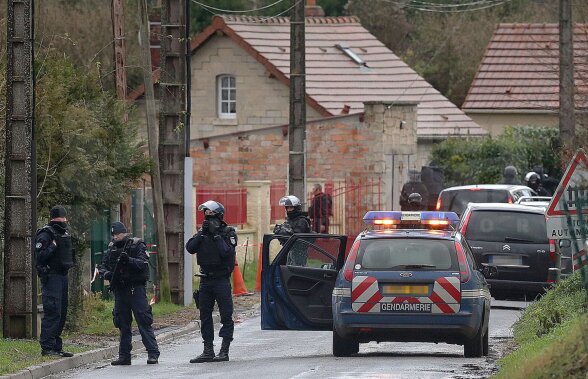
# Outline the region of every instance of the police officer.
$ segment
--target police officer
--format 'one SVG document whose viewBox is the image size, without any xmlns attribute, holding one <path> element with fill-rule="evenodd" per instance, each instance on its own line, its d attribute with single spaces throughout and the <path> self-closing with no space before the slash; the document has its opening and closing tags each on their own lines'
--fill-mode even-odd
<svg viewBox="0 0 588 379">
<path fill-rule="evenodd" d="M 409 203 L 408 199 L 411 194 L 416 193 L 420 194 L 422 198 L 429 199 L 429 193 L 425 184 L 421 182 L 420 177 L 419 171 L 415 170 L 409 170 L 409 181 L 402 186 L 399 203 L 402 211 L 409 211 Z"/>
<path fill-rule="evenodd" d="M 408 196 L 408 203 L 406 207 L 406 211 L 422 211 L 424 210 L 424 206 L 422 203 L 423 199 L 421 195 L 418 193 L 413 193 Z"/>
<path fill-rule="evenodd" d="M 63 206 L 57 205 L 50 209 L 50 222 L 37 231 L 35 239 L 36 266 L 38 274 L 41 280 L 42 288 L 43 318 L 41 324 L 40 344 L 42 349 L 41 355 L 48 356 L 73 357 L 72 353 L 64 351 L 61 336 L 66 319 L 68 304 L 68 270 L 73 267 L 75 263 L 71 237 L 67 230 L 66 210 Z"/>
<path fill-rule="evenodd" d="M 526 174 L 525 178 L 527 186 L 534 190 L 536 192 L 538 196 L 552 196 L 552 195 L 548 190 L 543 187 L 541 178 L 539 174 L 535 172 L 530 172 Z"/>
<path fill-rule="evenodd" d="M 503 173 L 503 177 L 499 184 L 503 184 L 520 185 L 520 181 L 518 177 L 518 172 L 515 166 L 510 165 L 505 167 Z"/>
<path fill-rule="evenodd" d="M 204 345 L 203 353 L 189 362 L 192 363 L 229 361 L 229 350 L 230 344 L 233 339 L 234 323 L 232 318 L 233 310 L 233 305 L 231 285 L 229 279 L 235 265 L 235 248 L 237 244 L 237 237 L 235 229 L 227 225 L 224 221 L 225 210 L 222 204 L 216 201 L 210 200 L 198 206 L 198 210 L 204 212 L 204 220 L 201 228 L 186 244 L 187 251 L 191 254 L 196 254 L 197 262 L 200 267 L 200 285 L 197 297 L 201 323 L 201 333 Z M 214 331 L 212 313 L 215 299 L 218 305 L 222 326 L 219 332 L 222 342 L 219 353 L 215 356 L 213 347 Z"/>
<path fill-rule="evenodd" d="M 282 224 L 277 224 L 274 228 L 273 232 L 276 234 L 286 236 L 290 236 L 295 233 L 311 233 L 311 225 L 307 212 L 302 211 L 302 204 L 297 196 L 289 195 L 282 197 L 279 201 L 279 205 L 285 207 L 286 215 L 286 221 Z"/>
<path fill-rule="evenodd" d="M 145 347 L 148 353 L 147 364 L 157 364 L 160 353 L 152 327 L 153 319 L 152 310 L 147 301 L 145 285 L 149 275 L 148 257 L 145 244 L 140 238 L 132 238 L 128 233 L 126 226 L 120 222 L 113 222 L 111 228 L 112 240 L 104 256 L 99 270 L 102 277 L 110 282 L 110 290 L 114 291 L 115 301 L 113 313 L 113 323 L 120 331 L 119 358 L 110 364 L 115 365 L 131 365 L 132 334 L 131 330 L 132 312 L 136 321 Z"/>
</svg>

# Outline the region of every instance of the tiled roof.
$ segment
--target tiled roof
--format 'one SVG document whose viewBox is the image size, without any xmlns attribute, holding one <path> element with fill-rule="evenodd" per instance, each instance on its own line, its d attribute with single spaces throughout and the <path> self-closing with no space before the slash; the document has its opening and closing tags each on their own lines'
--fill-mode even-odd
<svg viewBox="0 0 588 379">
<path fill-rule="evenodd" d="M 338 115 L 347 107 L 349 113 L 363 112 L 363 101 L 387 101 L 418 102 L 417 119 L 417 135 L 423 137 L 445 137 L 449 135 L 486 135 L 486 131 L 475 123 L 457 107 L 435 89 L 363 27 L 355 17 L 306 17 L 306 102 L 324 116 Z M 192 51 L 196 50 L 217 32 L 221 32 L 247 51 L 266 67 L 268 71 L 285 84 L 289 86 L 290 40 L 290 24 L 288 18 L 280 17 L 269 18 L 245 16 L 215 16 L 211 25 L 192 40 Z M 357 64 L 336 45 L 345 46 L 365 61 L 365 65 Z M 136 99 L 143 91 L 132 92 Z"/>
<path fill-rule="evenodd" d="M 527 110 L 553 112 L 559 108 L 559 33 L 558 24 L 499 24 L 488 46 L 487 50 L 462 107 L 465 111 L 478 110 Z M 577 24 L 574 28 L 574 55 L 577 108 L 588 108 L 588 24 Z"/>
</svg>

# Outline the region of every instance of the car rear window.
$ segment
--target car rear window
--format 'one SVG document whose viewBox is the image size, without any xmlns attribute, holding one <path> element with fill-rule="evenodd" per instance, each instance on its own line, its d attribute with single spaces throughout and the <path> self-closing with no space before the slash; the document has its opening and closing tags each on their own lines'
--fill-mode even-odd
<svg viewBox="0 0 588 379">
<path fill-rule="evenodd" d="M 445 211 L 453 211 L 461 215 L 465 210 L 467 206 L 470 202 L 477 203 L 508 203 L 508 192 L 504 190 L 472 189 L 463 189 L 465 190 L 446 191 L 441 194 L 441 206 L 440 210 Z"/>
<path fill-rule="evenodd" d="M 472 212 L 466 228 L 465 235 L 468 240 L 499 242 L 511 242 L 548 244 L 545 216 L 542 214 L 519 212 L 490 210 L 478 210 Z"/>
<path fill-rule="evenodd" d="M 417 270 L 421 269 L 426 270 L 453 270 L 457 269 L 457 262 L 455 256 L 455 248 L 454 241 L 438 239 L 411 238 L 396 238 L 392 239 L 374 239 L 362 240 L 360 244 L 358 258 L 356 262 L 361 264 L 362 269 L 377 270 Z"/>
</svg>

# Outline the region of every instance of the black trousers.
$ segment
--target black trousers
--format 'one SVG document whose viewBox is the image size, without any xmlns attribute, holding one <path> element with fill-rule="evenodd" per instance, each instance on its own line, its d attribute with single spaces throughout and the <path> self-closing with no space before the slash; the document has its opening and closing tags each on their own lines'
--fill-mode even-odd
<svg viewBox="0 0 588 379">
<path fill-rule="evenodd" d="M 131 324 L 134 316 L 138 326 L 142 341 L 150 357 L 159 357 L 160 354 L 152 326 L 153 320 L 152 309 L 147 301 L 145 285 L 135 285 L 114 289 L 115 303 L 113 314 L 113 319 L 115 327 L 119 328 L 120 332 L 119 357 L 130 359 L 132 347 L 132 337 Z"/>
<path fill-rule="evenodd" d="M 66 320 L 68 304 L 68 279 L 67 275 L 53 274 L 48 274 L 47 281 L 42 284 L 43 317 L 41 323 L 40 345 L 43 350 L 52 350 L 59 351 L 63 350 L 63 344 L 61 336 Z"/>
<path fill-rule="evenodd" d="M 212 314 L 215 301 L 217 302 L 220 314 L 222 327 L 220 328 L 219 337 L 233 340 L 234 324 L 232 316 L 233 312 L 233 305 L 231 284 L 228 277 L 222 277 L 220 278 L 202 278 L 200 284 L 199 291 L 199 305 L 201 325 L 201 334 L 204 341 L 212 343 L 214 339 L 214 327 L 212 318 Z"/>
</svg>

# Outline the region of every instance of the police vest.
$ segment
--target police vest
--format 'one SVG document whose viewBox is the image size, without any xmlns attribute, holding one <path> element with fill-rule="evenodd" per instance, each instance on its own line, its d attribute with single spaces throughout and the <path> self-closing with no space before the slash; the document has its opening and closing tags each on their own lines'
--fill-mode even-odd
<svg viewBox="0 0 588 379">
<path fill-rule="evenodd" d="M 117 261 L 123 251 L 126 251 L 129 257 L 133 258 L 137 258 L 137 254 L 140 250 L 138 245 L 143 241 L 139 238 L 134 237 L 125 241 L 124 246 L 116 246 L 114 243 L 110 248 L 109 262 L 108 260 L 107 265 L 108 271 L 118 270 L 113 274 L 117 276 L 117 281 L 122 282 L 127 284 L 144 283 L 149 279 L 149 264 L 147 264 L 142 272 L 138 272 L 129 270 L 128 267 L 119 264 L 117 268 Z"/>
<path fill-rule="evenodd" d="M 63 234 L 58 233 L 55 228 L 54 228 L 49 225 L 46 225 L 36 233 L 38 234 L 42 231 L 48 232 L 56 242 L 56 248 L 54 253 L 49 261 L 48 265 L 52 270 L 59 271 L 66 271 L 73 267 L 74 264 L 73 259 L 73 253 L 71 235 L 67 231 Z"/>
</svg>

